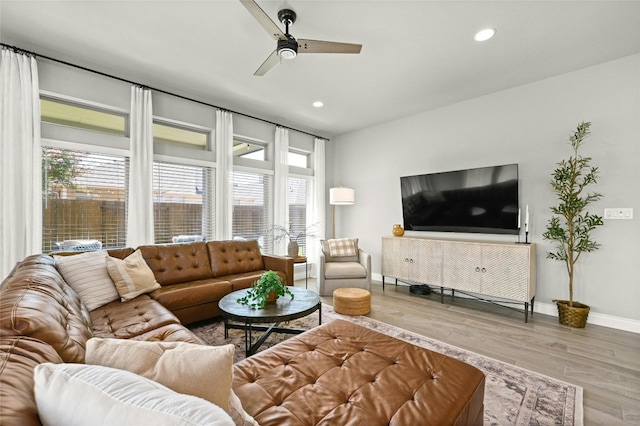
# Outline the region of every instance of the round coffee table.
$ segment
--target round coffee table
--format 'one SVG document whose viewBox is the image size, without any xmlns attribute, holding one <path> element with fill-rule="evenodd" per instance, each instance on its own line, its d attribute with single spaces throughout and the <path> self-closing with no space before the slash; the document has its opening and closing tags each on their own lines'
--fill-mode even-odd
<svg viewBox="0 0 640 426">
<path fill-rule="evenodd" d="M 298 328 L 279 327 L 281 323 L 306 316 L 317 310 L 319 314 L 319 326 L 321 322 L 321 302 L 318 294 L 310 290 L 293 287 L 288 288 L 294 295 L 293 300 L 289 295 L 281 296 L 272 304 L 267 304 L 261 309 L 253 309 L 249 306 L 238 303 L 238 299 L 245 296 L 249 288 L 235 291 L 223 297 L 219 302 L 219 307 L 223 315 L 225 328 L 225 339 L 228 338 L 228 329 L 241 329 L 245 331 L 245 348 L 247 357 L 255 353 L 272 332 L 291 334 L 299 334 L 307 330 Z M 253 344 L 253 331 L 265 331 Z M 255 324 L 272 324 L 269 326 Z"/>
</svg>

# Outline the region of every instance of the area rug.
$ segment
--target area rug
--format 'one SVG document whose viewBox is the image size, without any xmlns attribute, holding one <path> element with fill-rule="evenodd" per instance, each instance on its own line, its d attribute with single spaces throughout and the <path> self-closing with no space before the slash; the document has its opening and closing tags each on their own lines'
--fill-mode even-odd
<svg viewBox="0 0 640 426">
<path fill-rule="evenodd" d="M 583 416 L 582 388 L 497 360 L 490 358 L 396 327 L 362 316 L 352 317 L 335 313 L 331 306 L 323 304 L 321 321 L 325 323 L 338 318 L 349 321 L 408 342 L 455 358 L 477 367 L 486 374 L 484 403 L 485 407 L 484 425 L 570 425 L 583 426 Z M 243 330 L 229 330 L 229 339 L 224 340 L 224 325 L 222 319 L 190 326 L 191 330 L 209 345 L 234 344 L 236 348 L 236 361 L 244 358 L 245 347 Z M 309 316 L 289 322 L 286 326 L 300 328 L 311 328 L 318 325 L 318 313 L 315 312 Z M 288 334 L 273 333 L 262 346 L 261 351 L 292 336 Z"/>
</svg>

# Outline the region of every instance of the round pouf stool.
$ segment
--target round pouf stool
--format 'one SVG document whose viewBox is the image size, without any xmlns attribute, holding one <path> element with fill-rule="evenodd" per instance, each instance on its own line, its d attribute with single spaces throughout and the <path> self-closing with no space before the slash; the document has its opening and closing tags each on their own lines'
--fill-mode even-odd
<svg viewBox="0 0 640 426">
<path fill-rule="evenodd" d="M 354 316 L 370 314 L 371 306 L 371 295 L 369 291 L 357 288 L 338 288 L 333 293 L 333 307 L 334 311 L 341 314 Z"/>
</svg>

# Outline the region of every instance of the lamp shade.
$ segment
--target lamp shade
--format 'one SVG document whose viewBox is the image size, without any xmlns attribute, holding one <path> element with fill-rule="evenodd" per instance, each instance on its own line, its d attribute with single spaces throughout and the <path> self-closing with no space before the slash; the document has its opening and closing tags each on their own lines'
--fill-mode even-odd
<svg viewBox="0 0 640 426">
<path fill-rule="evenodd" d="M 354 189 L 350 188 L 342 187 L 336 187 L 334 188 L 330 188 L 330 196 L 329 203 L 332 205 L 351 205 L 355 203 L 355 193 Z"/>
</svg>

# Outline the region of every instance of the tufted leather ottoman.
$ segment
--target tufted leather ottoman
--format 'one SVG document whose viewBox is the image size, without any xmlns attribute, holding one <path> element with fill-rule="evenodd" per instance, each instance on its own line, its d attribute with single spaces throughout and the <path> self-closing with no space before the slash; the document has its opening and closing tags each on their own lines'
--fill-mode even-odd
<svg viewBox="0 0 640 426">
<path fill-rule="evenodd" d="M 334 311 L 341 314 L 354 316 L 370 314 L 371 296 L 370 292 L 364 289 L 356 288 L 340 288 L 333 291 L 333 305 Z"/>
<path fill-rule="evenodd" d="M 347 321 L 335 320 L 291 338 L 235 364 L 233 388 L 241 400 L 244 408 L 261 426 L 306 425 L 334 426 L 339 425 L 390 425 L 395 426 L 418 425 L 482 425 L 484 412 L 483 404 L 485 375 L 477 368 L 458 360 L 411 344 Z"/>
</svg>

